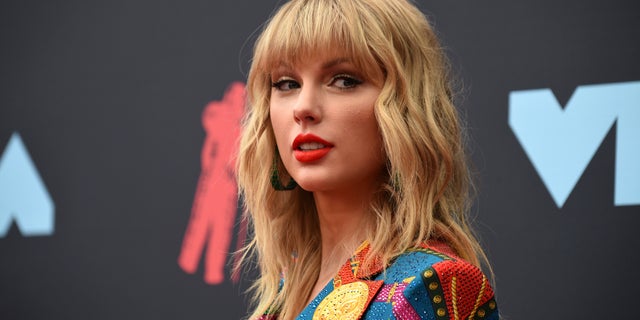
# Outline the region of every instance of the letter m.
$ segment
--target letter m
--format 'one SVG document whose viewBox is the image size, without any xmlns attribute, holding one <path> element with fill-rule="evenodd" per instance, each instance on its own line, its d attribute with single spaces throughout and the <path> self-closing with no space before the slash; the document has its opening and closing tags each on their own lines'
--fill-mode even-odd
<svg viewBox="0 0 640 320">
<path fill-rule="evenodd" d="M 511 92 L 509 98 L 509 124 L 515 135 L 558 207 L 562 207 L 608 132 L 616 123 L 616 143 L 614 201 L 616 206 L 633 205 L 640 205 L 640 81 L 633 82 L 579 86 L 569 100 L 564 110 L 559 103 L 550 89 L 529 90 Z"/>
</svg>

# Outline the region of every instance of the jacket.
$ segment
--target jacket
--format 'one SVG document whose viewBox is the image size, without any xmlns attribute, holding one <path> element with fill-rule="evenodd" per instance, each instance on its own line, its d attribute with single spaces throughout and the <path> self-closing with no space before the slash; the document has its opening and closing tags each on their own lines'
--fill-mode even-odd
<svg viewBox="0 0 640 320">
<path fill-rule="evenodd" d="M 323 289 L 298 316 L 297 320 L 395 319 L 399 320 L 438 319 L 480 319 L 495 320 L 500 318 L 493 290 L 487 278 L 479 268 L 455 256 L 447 246 L 442 244 L 426 245 L 406 252 L 393 259 L 385 270 L 375 259 L 372 267 L 360 268 L 368 251 L 366 242 L 341 268 L 335 278 L 326 285 Z M 277 320 L 277 312 L 262 315 L 261 320 Z"/>
</svg>

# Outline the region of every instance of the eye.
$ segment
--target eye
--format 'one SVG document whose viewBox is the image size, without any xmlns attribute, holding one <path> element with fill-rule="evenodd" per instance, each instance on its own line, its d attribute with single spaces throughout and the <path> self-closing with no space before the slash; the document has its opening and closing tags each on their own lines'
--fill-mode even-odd
<svg viewBox="0 0 640 320">
<path fill-rule="evenodd" d="M 295 89 L 299 89 L 301 85 L 297 82 L 293 80 L 289 79 L 283 79 L 272 83 L 272 87 L 279 91 L 289 91 Z"/>
<path fill-rule="evenodd" d="M 359 85 L 363 83 L 363 81 L 349 75 L 342 74 L 334 77 L 331 83 L 331 85 L 335 86 L 341 89 L 349 89 L 354 88 Z"/>
</svg>

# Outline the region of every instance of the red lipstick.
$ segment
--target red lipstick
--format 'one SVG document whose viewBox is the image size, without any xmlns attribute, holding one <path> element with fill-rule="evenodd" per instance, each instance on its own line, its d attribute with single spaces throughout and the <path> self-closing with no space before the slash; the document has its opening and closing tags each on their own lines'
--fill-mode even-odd
<svg viewBox="0 0 640 320">
<path fill-rule="evenodd" d="M 303 162 L 311 162 L 316 161 L 322 158 L 330 151 L 333 146 L 334 145 L 330 143 L 313 134 L 300 134 L 293 140 L 292 148 L 294 152 L 294 156 L 298 161 Z"/>
</svg>

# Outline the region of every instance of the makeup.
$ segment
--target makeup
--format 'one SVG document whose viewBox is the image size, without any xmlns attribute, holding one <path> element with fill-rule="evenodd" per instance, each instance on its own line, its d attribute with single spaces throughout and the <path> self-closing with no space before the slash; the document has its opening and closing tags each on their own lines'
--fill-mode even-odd
<svg viewBox="0 0 640 320">
<path fill-rule="evenodd" d="M 292 148 L 294 152 L 294 156 L 298 161 L 303 162 L 313 162 L 322 159 L 326 154 L 330 152 L 333 145 L 330 143 L 315 135 L 307 133 L 308 134 L 300 134 L 293 140 Z"/>
</svg>

